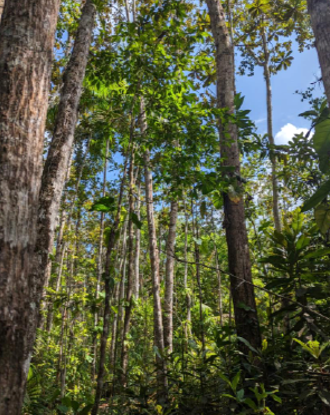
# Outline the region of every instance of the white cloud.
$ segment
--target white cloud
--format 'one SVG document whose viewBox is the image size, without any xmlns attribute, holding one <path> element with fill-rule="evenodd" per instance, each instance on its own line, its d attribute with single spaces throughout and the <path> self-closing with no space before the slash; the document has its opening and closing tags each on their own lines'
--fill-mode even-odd
<svg viewBox="0 0 330 415">
<path fill-rule="evenodd" d="M 254 121 L 256 122 L 254 123 L 259 124 L 264 122 L 268 119 L 266 118 L 260 118 Z"/>
<path fill-rule="evenodd" d="M 302 133 L 305 134 L 309 131 L 305 128 L 298 128 L 292 124 L 291 123 L 287 123 L 287 124 L 283 126 L 279 132 L 275 135 L 275 144 L 279 145 L 283 144 L 287 144 L 294 136 L 294 135 Z"/>
</svg>

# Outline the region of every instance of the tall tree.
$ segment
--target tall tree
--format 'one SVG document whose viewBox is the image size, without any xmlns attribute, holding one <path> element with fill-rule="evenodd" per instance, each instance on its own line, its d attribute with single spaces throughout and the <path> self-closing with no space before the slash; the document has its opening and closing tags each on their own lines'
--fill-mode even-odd
<svg viewBox="0 0 330 415">
<path fill-rule="evenodd" d="M 0 25 L 0 208 L 0 373 L 0 415 L 20 414 L 31 356 L 43 283 L 31 276 L 33 258 L 37 236 L 37 218 L 45 125 L 55 31 L 60 0 L 13 0 L 5 3 Z"/>
<path fill-rule="evenodd" d="M 48 256 L 52 248 L 54 236 L 56 219 L 65 182 L 66 173 L 73 144 L 74 136 L 78 114 L 78 107 L 82 91 L 82 86 L 89 54 L 89 50 L 91 45 L 96 10 L 92 0 L 87 0 L 83 8 L 71 57 L 64 73 L 63 78 L 63 85 L 55 124 L 55 128 L 43 172 L 39 201 L 38 234 L 36 245 L 36 264 L 38 264 L 32 272 L 32 277 L 39 281 L 41 287 L 45 278 L 45 273 L 48 263 Z"/>
<path fill-rule="evenodd" d="M 154 304 L 153 308 L 154 320 L 154 342 L 159 351 L 162 355 L 164 351 L 164 337 L 162 311 L 160 292 L 159 256 L 157 245 L 156 224 L 154 214 L 153 185 L 152 174 L 150 168 L 150 153 L 148 148 L 144 153 L 145 173 L 145 190 L 147 213 L 149 244 L 149 252 L 150 258 L 153 293 L 153 298 Z M 158 364 L 158 372 L 159 394 L 160 399 L 164 398 L 167 392 L 167 385 L 165 361 L 157 356 Z M 146 136 L 147 128 L 146 109 L 143 97 L 141 100 L 141 130 L 142 136 Z"/>
<path fill-rule="evenodd" d="M 244 202 L 242 198 L 237 199 L 226 192 L 224 196 L 224 211 L 225 217 L 224 221 L 228 250 L 228 256 L 231 284 L 231 288 L 234 304 L 236 327 L 238 335 L 246 339 L 255 347 L 260 347 L 261 339 L 253 286 L 247 233 L 245 219 Z M 230 35 L 228 31 L 224 10 L 219 0 L 206 0 L 216 49 L 217 91 L 217 104 L 219 109 L 223 109 L 235 115 L 234 97 L 235 93 L 235 75 L 234 50 Z M 223 177 L 224 181 L 229 181 L 240 189 L 242 185 L 240 173 L 240 157 L 238 145 L 238 132 L 237 125 L 232 122 L 219 122 L 220 148 L 221 164 L 225 171 L 229 170 Z M 241 308 L 240 303 L 244 303 L 247 307 Z"/>
<path fill-rule="evenodd" d="M 178 200 L 172 200 L 170 210 L 169 226 L 167 242 L 166 249 L 166 259 L 165 282 L 165 289 L 164 312 L 164 345 L 168 350 L 169 353 L 172 353 L 173 349 L 173 300 L 174 268 L 174 264 L 175 260 L 174 251 L 176 235 L 176 226 L 178 214 Z"/>
</svg>

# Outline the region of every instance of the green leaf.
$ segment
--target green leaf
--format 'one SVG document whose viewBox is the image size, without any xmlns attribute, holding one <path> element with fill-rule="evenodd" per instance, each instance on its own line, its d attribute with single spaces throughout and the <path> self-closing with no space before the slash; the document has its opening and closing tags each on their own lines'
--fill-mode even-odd
<svg viewBox="0 0 330 415">
<path fill-rule="evenodd" d="M 250 398 L 246 398 L 248 399 L 245 399 L 245 403 L 252 409 L 255 411 L 259 410 L 258 409 L 257 406 L 254 401 Z"/>
<path fill-rule="evenodd" d="M 85 407 L 77 413 L 80 415 L 89 415 L 90 412 L 93 407 L 93 404 L 88 404 L 90 405 L 85 406 Z"/>
<path fill-rule="evenodd" d="M 307 211 L 313 208 L 322 202 L 330 192 L 330 180 L 321 185 L 320 187 L 309 200 L 305 201 L 301 209 L 302 213 L 303 212 Z"/>
<path fill-rule="evenodd" d="M 136 213 L 135 212 L 131 212 L 130 217 L 131 215 L 132 222 L 136 225 L 138 229 L 141 229 L 142 228 L 142 224 L 143 224 L 139 219 Z"/>
<path fill-rule="evenodd" d="M 237 386 L 240 379 L 240 372 L 238 372 L 235 376 L 233 380 L 232 381 L 232 388 L 235 393 L 236 393 Z"/>
<path fill-rule="evenodd" d="M 258 351 L 245 339 L 241 337 L 237 336 L 237 339 L 244 344 L 252 351 L 257 354 L 258 354 Z"/>
<path fill-rule="evenodd" d="M 326 234 L 328 231 L 330 227 L 330 208 L 329 204 L 324 203 L 317 207 L 314 212 L 315 219 L 316 223 L 320 230 L 322 234 Z"/>
<path fill-rule="evenodd" d="M 59 410 L 61 414 L 65 414 L 68 413 L 69 409 L 67 406 L 62 405 L 58 405 L 57 408 L 58 412 Z"/>
<path fill-rule="evenodd" d="M 314 251 L 308 253 L 304 255 L 304 259 L 319 258 L 324 256 L 330 254 L 330 248 L 321 248 Z"/>
<path fill-rule="evenodd" d="M 244 393 L 245 393 L 244 389 L 240 389 L 237 393 L 237 397 L 238 401 L 242 402 L 244 397 Z"/>
<path fill-rule="evenodd" d="M 94 202 L 94 203 L 90 209 L 90 211 L 96 211 L 107 212 L 114 211 L 115 209 L 115 200 L 113 197 L 109 196 L 105 197 L 103 197 Z"/>
<path fill-rule="evenodd" d="M 320 398 L 325 405 L 330 406 L 330 393 L 324 390 L 322 390 L 318 392 L 318 394 Z"/>
</svg>

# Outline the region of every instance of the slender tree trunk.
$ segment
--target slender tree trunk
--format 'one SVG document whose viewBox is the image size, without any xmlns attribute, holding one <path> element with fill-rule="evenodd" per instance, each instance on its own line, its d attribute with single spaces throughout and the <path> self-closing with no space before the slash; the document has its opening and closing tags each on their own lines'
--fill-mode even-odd
<svg viewBox="0 0 330 415">
<path fill-rule="evenodd" d="M 223 323 L 223 310 L 222 291 L 222 277 L 221 272 L 219 266 L 219 264 L 218 251 L 216 247 L 215 252 L 215 260 L 217 276 L 218 284 L 218 298 L 219 310 L 220 324 L 222 327 Z"/>
<path fill-rule="evenodd" d="M 123 327 L 122 344 L 121 361 L 122 375 L 121 384 L 126 388 L 127 382 L 128 352 L 127 338 L 129 331 L 133 304 L 132 300 L 134 277 L 134 232 L 133 225 L 132 216 L 134 212 L 134 200 L 133 196 L 134 182 L 134 149 L 132 149 L 130 168 L 129 175 L 129 216 L 130 214 L 128 225 L 129 242 L 128 245 L 128 276 L 127 283 L 126 302 L 124 323 Z"/>
<path fill-rule="evenodd" d="M 42 182 L 39 199 L 38 236 L 36 244 L 36 262 L 38 265 L 32 274 L 32 278 L 39 279 L 41 286 L 44 279 L 44 274 L 48 261 L 48 255 L 52 248 L 54 235 L 55 222 L 65 181 L 67 168 L 72 149 L 75 129 L 77 120 L 78 106 L 82 91 L 82 85 L 85 74 L 89 51 L 91 43 L 96 10 L 92 0 L 87 0 L 83 8 L 77 33 L 71 57 L 63 77 L 63 86 L 55 125 L 55 129 L 48 153 L 42 177 Z"/>
<path fill-rule="evenodd" d="M 261 339 L 254 293 L 254 288 L 251 284 L 252 277 L 243 199 L 237 200 L 232 200 L 229 193 L 224 193 L 224 209 L 225 217 L 224 224 L 228 249 L 228 258 L 231 283 L 231 291 L 233 297 L 237 334 L 249 341 L 252 346 L 261 347 Z M 211 27 L 215 42 L 216 48 L 217 83 L 217 103 L 219 109 L 227 109 L 231 113 L 235 112 L 234 100 L 235 88 L 235 76 L 234 51 L 227 28 L 224 11 L 219 0 L 206 0 L 211 22 Z M 232 123 L 219 123 L 221 162 L 223 167 L 234 167 L 234 171 L 226 173 L 224 179 L 236 180 L 235 186 L 241 186 L 239 149 L 237 144 L 238 136 L 237 126 Z M 246 309 L 241 307 L 241 303 L 247 305 Z"/>
<path fill-rule="evenodd" d="M 272 186 L 272 194 L 273 214 L 275 229 L 279 232 L 281 232 L 281 217 L 279 207 L 279 195 L 278 188 L 277 171 L 277 167 L 276 158 L 274 152 L 274 147 L 275 143 L 273 133 L 273 118 L 272 97 L 271 76 L 269 68 L 269 53 L 267 45 L 267 40 L 265 34 L 263 30 L 262 36 L 263 50 L 265 57 L 263 67 L 266 86 L 267 117 L 267 131 L 269 143 L 271 147 L 270 152 Z"/>
<path fill-rule="evenodd" d="M 140 284 L 140 260 L 141 238 L 141 233 L 140 229 L 136 226 L 136 234 L 135 238 L 136 242 L 135 247 L 135 260 L 134 283 L 134 295 L 137 300 L 139 298 Z M 136 215 L 139 221 L 141 218 L 140 214 L 141 206 L 141 184 L 138 180 L 137 189 Z"/>
<path fill-rule="evenodd" d="M 330 4 L 328 0 L 308 0 L 308 9 L 311 19 L 312 28 L 314 33 L 319 60 L 321 68 L 322 78 L 329 106 L 330 106 L 330 33 L 329 29 L 330 21 Z"/>
<path fill-rule="evenodd" d="M 188 280 L 188 215 L 187 211 L 186 204 L 184 204 L 185 210 L 185 234 L 184 255 L 184 262 L 185 260 L 184 269 L 184 277 L 183 284 L 185 292 L 186 297 L 187 315 L 187 322 L 185 326 L 185 336 L 188 341 L 188 334 L 190 333 L 191 315 L 191 299 L 190 295 L 188 291 L 187 278 Z"/>
<path fill-rule="evenodd" d="M 114 296 L 115 300 L 115 303 L 118 307 L 118 312 L 114 316 L 113 320 L 112 333 L 110 348 L 109 367 L 113 374 L 112 386 L 111 395 L 113 395 L 115 382 L 117 381 L 115 369 L 116 362 L 117 358 L 118 342 L 119 335 L 123 322 L 123 303 L 125 291 L 126 265 L 126 254 L 127 250 L 126 248 L 127 242 L 126 240 L 128 223 L 126 219 L 123 227 L 122 244 L 121 248 L 121 252 L 119 260 L 119 275 L 121 275 L 120 281 L 116 287 L 116 292 Z"/>
<path fill-rule="evenodd" d="M 99 297 L 101 280 L 102 280 L 103 264 L 103 250 L 104 228 L 104 220 L 105 216 L 104 212 L 101 212 L 100 217 L 100 229 L 98 250 L 97 263 L 97 281 L 96 286 L 95 295 L 96 301 Z M 108 164 L 108 160 L 109 142 L 107 139 L 106 145 L 105 158 L 104 163 L 103 174 L 102 197 L 105 197 L 106 191 L 106 187 Z M 97 333 L 95 332 L 93 336 L 93 353 L 92 374 L 92 378 L 95 379 L 96 368 L 97 346 Z M 99 315 L 98 311 L 95 311 L 94 316 L 94 327 L 98 326 Z"/>
<path fill-rule="evenodd" d="M 0 25 L 0 220 L 0 392 L 0 415 L 15 415 L 20 414 L 35 335 L 43 283 L 30 277 L 37 234 L 37 214 L 44 143 L 44 135 L 55 32 L 60 0 L 11 0 L 5 2 Z"/>
<path fill-rule="evenodd" d="M 172 353 L 173 349 L 173 292 L 174 270 L 174 265 L 175 261 L 174 254 L 175 243 L 176 233 L 176 226 L 178 214 L 178 203 L 175 199 L 171 203 L 169 229 L 166 250 L 167 256 L 166 260 L 165 283 L 165 290 L 164 313 L 164 345 L 167 349 L 168 353 Z"/>
<path fill-rule="evenodd" d="M 202 347 L 202 351 L 205 351 L 205 338 L 204 327 L 203 304 L 203 298 L 201 282 L 200 271 L 200 251 L 199 246 L 195 240 L 199 240 L 199 229 L 197 217 L 195 219 L 194 227 L 193 232 L 194 230 L 195 244 L 194 242 L 195 248 L 195 252 L 196 274 L 196 278 L 198 290 L 199 302 L 199 306 L 200 322 L 199 320 L 200 326 L 200 330 Z M 194 213 L 193 204 L 192 205 L 192 215 L 194 218 Z"/>
<path fill-rule="evenodd" d="M 159 259 L 159 253 L 157 247 L 157 242 L 156 227 L 154 215 L 153 190 L 153 186 L 152 175 L 150 169 L 150 155 L 149 150 L 146 150 L 144 154 L 145 172 L 145 188 L 148 226 L 149 244 L 149 251 L 151 267 L 152 284 L 153 288 L 154 312 L 154 341 L 155 345 L 159 350 L 162 355 L 164 352 L 164 339 L 160 290 Z M 165 362 L 157 356 L 158 366 L 159 399 L 166 398 L 167 390 L 167 383 Z M 145 100 L 141 99 L 141 131 L 142 135 L 146 134 L 147 126 L 144 101 Z"/>
<path fill-rule="evenodd" d="M 106 255 L 104 270 L 104 276 L 105 282 L 104 286 L 105 290 L 105 296 L 103 320 L 103 331 L 101 336 L 100 355 L 98 374 L 94 405 L 90 415 L 97 415 L 102 394 L 104 380 L 106 351 L 110 325 L 110 301 L 112 294 L 113 287 L 111 275 L 110 276 L 111 266 L 111 257 L 116 241 L 116 235 L 120 222 L 121 209 L 123 200 L 124 186 L 126 180 L 127 168 L 127 157 L 124 164 L 123 175 L 119 192 L 117 212 L 110 232 Z"/>
</svg>

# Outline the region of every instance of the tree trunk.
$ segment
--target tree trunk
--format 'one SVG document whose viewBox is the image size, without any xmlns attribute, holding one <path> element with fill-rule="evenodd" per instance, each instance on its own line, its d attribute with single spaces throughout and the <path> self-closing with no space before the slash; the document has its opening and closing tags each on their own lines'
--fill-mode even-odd
<svg viewBox="0 0 330 415">
<path fill-rule="evenodd" d="M 151 267 L 151 272 L 153 292 L 154 308 L 154 342 L 160 353 L 163 354 L 164 350 L 164 339 L 160 290 L 159 259 L 159 253 L 157 247 L 157 242 L 156 227 L 154 215 L 153 190 L 153 186 L 152 175 L 150 169 L 150 155 L 149 150 L 146 150 L 144 154 L 145 170 L 145 189 L 147 213 L 149 244 L 149 251 Z M 163 398 L 166 399 L 167 389 L 166 369 L 164 361 L 157 356 L 158 364 L 158 377 L 159 391 L 158 389 L 159 401 Z M 141 99 L 141 132 L 143 136 L 146 132 L 147 128 L 147 124 L 145 112 L 145 107 L 143 99 Z"/>
<path fill-rule="evenodd" d="M 1 19 L 0 30 L 0 265 L 0 415 L 20 414 L 38 319 L 38 314 L 43 284 L 30 277 L 37 234 L 37 214 L 44 143 L 44 133 L 53 53 L 54 37 L 60 0 L 12 0 L 6 2 Z"/>
<path fill-rule="evenodd" d="M 102 261 L 103 253 L 104 226 L 104 221 L 105 213 L 101 211 L 100 218 L 100 228 L 99 241 L 97 261 L 97 281 L 96 286 L 95 295 L 96 301 L 99 297 L 100 287 L 102 278 L 103 266 L 103 259 Z M 108 164 L 108 160 L 109 142 L 107 139 L 106 146 L 105 159 L 104 163 L 103 174 L 102 197 L 105 197 L 106 191 L 106 187 Z M 93 336 L 93 347 L 92 345 L 93 352 L 92 375 L 93 380 L 95 378 L 96 368 L 97 344 L 97 333 L 95 332 Z M 94 327 L 98 326 L 99 315 L 98 311 L 95 311 L 94 316 Z"/>
<path fill-rule="evenodd" d="M 74 135 L 77 120 L 78 106 L 82 91 L 82 84 L 85 74 L 89 51 L 92 39 L 92 35 L 95 17 L 95 7 L 91 0 L 87 0 L 83 8 L 77 33 L 71 57 L 63 77 L 63 86 L 55 125 L 55 129 L 48 153 L 42 177 L 42 182 L 39 199 L 38 236 L 36 244 L 36 267 L 33 271 L 31 277 L 39 281 L 39 285 L 43 286 L 44 275 L 48 262 L 48 255 L 51 251 L 53 243 L 55 227 L 55 223 L 64 186 L 66 176 L 67 168 L 72 150 Z"/>
<path fill-rule="evenodd" d="M 188 215 L 186 205 L 184 201 L 185 213 L 185 233 L 184 254 L 184 277 L 183 284 L 185 292 L 186 297 L 187 315 L 187 321 L 185 325 L 185 335 L 187 341 L 188 339 L 188 334 L 190 334 L 191 314 L 191 299 L 190 294 L 188 290 L 187 280 L 188 278 Z"/>
<path fill-rule="evenodd" d="M 267 119 L 267 130 L 268 138 L 270 146 L 271 176 L 272 180 L 272 196 L 273 214 L 275 229 L 279 232 L 281 232 L 281 217 L 279 209 L 279 196 L 278 192 L 277 169 L 277 165 L 274 151 L 274 147 L 275 143 L 273 133 L 273 117 L 272 100 L 272 96 L 271 77 L 269 67 L 269 54 L 267 44 L 266 36 L 263 30 L 262 36 L 263 50 L 265 58 L 263 67 L 264 71 L 264 75 L 266 86 Z"/>
<path fill-rule="evenodd" d="M 222 327 L 223 323 L 223 310 L 222 291 L 222 278 L 221 271 L 219 267 L 219 264 L 218 251 L 216 246 L 215 253 L 215 261 L 216 269 L 218 284 L 218 298 L 219 310 L 220 324 Z"/>
<path fill-rule="evenodd" d="M 168 353 L 172 353 L 173 349 L 173 291 L 174 269 L 175 258 L 174 257 L 175 240 L 176 236 L 176 227 L 178 212 L 178 203 L 175 199 L 171 203 L 169 229 L 166 250 L 167 257 L 166 260 L 165 283 L 165 290 L 164 313 L 164 345 L 167 349 Z"/>
<path fill-rule="evenodd" d="M 329 29 L 330 21 L 330 5 L 329 0 L 308 0 L 308 9 L 311 19 L 312 28 L 314 33 L 321 70 L 323 82 L 329 106 L 330 106 L 330 33 Z"/>
<path fill-rule="evenodd" d="M 257 314 L 254 292 L 254 287 L 250 284 L 252 280 L 251 265 L 250 260 L 243 199 L 232 200 L 228 191 L 224 196 L 224 209 L 225 217 L 224 224 L 228 249 L 228 258 L 232 293 L 234 304 L 235 317 L 237 334 L 249 341 L 252 346 L 261 347 L 261 338 Z M 234 51 L 227 28 L 223 7 L 218 0 L 206 0 L 210 16 L 212 33 L 214 37 L 216 49 L 217 83 L 217 104 L 219 109 L 227 109 L 231 113 L 235 112 L 234 100 L 235 88 L 235 78 Z M 221 162 L 223 168 L 234 167 L 234 171 L 225 173 L 224 179 L 233 181 L 235 185 L 241 187 L 240 174 L 240 164 L 239 151 L 237 142 L 238 136 L 237 126 L 232 123 L 219 123 Z M 242 308 L 240 304 L 244 304 L 248 307 Z"/>
<path fill-rule="evenodd" d="M 127 283 L 126 302 L 124 323 L 123 327 L 122 342 L 121 365 L 122 373 L 121 383 L 125 388 L 127 384 L 128 351 L 127 336 L 129 332 L 131 318 L 132 308 L 133 305 L 132 300 L 134 276 L 134 232 L 133 225 L 132 216 L 134 212 L 134 200 L 133 196 L 134 180 L 134 149 L 132 149 L 130 168 L 129 175 L 129 213 L 128 232 L 129 236 L 128 247 L 128 276 Z"/>
<path fill-rule="evenodd" d="M 141 238 L 141 233 L 140 229 L 136 226 L 136 234 L 135 238 L 136 242 L 135 249 L 135 256 L 134 287 L 134 295 L 137 300 L 139 298 L 140 284 L 140 260 Z M 137 195 L 136 210 L 136 214 L 139 221 L 141 219 L 140 215 L 141 205 L 141 185 L 140 180 L 137 185 Z"/>
<path fill-rule="evenodd" d="M 124 164 L 123 175 L 119 193 L 117 210 L 110 234 L 107 249 L 104 270 L 104 278 L 105 282 L 104 286 L 105 290 L 104 311 L 103 316 L 103 329 L 101 337 L 100 356 L 98 374 L 94 405 L 90 415 L 97 415 L 102 394 L 104 380 L 106 351 L 110 325 L 110 301 L 113 289 L 113 280 L 110 275 L 111 267 L 111 257 L 116 241 L 116 235 L 120 222 L 121 210 L 127 171 L 127 157 Z"/>
</svg>

